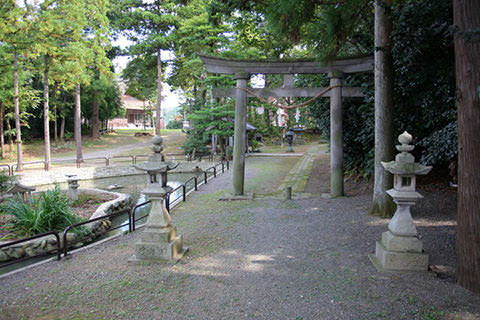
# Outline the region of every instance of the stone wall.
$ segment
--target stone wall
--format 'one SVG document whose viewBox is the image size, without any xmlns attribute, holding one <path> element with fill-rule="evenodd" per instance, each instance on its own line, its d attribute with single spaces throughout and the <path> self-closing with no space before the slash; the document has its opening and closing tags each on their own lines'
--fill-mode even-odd
<svg viewBox="0 0 480 320">
<path fill-rule="evenodd" d="M 50 235 L 45 237 L 21 243 L 0 249 L 0 262 L 22 258 L 27 256 L 31 257 L 44 254 L 57 249 L 57 240 L 55 236 Z M 104 194 L 116 196 L 116 198 L 100 205 L 90 218 L 91 219 L 123 210 L 132 208 L 132 199 L 130 195 L 115 192 L 111 192 L 98 189 L 78 189 L 79 194 Z M 79 236 L 71 232 L 67 233 L 67 242 L 75 248 L 81 247 L 85 244 L 90 242 L 107 232 L 111 225 L 111 221 L 107 219 L 88 224 L 85 226 L 89 232 L 85 237 Z M 60 247 L 63 248 L 62 237 L 63 233 L 59 233 L 61 243 Z M 0 244 L 8 243 L 10 241 L 0 241 Z"/>
</svg>

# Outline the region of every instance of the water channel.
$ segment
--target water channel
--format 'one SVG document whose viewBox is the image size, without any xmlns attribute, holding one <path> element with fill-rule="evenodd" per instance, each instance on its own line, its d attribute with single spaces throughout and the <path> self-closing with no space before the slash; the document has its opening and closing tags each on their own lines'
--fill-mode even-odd
<svg viewBox="0 0 480 320">
<path fill-rule="evenodd" d="M 113 185 L 117 185 L 121 187 L 112 191 L 132 195 L 134 206 L 142 203 L 148 200 L 146 196 L 141 191 L 146 187 L 148 178 L 146 174 L 135 175 L 115 177 L 102 178 L 90 180 L 79 180 L 80 188 L 93 188 L 107 190 Z M 125 224 L 126 225 L 118 229 L 112 230 L 101 237 L 96 239 L 96 241 L 112 236 L 121 232 L 128 231 L 128 214 L 125 213 L 112 219 L 112 228 Z M 168 173 L 168 185 L 174 189 L 180 186 L 198 174 L 192 173 Z M 0 275 L 29 265 L 50 258 L 51 256 L 28 259 L 25 261 L 3 267 L 0 265 Z M 182 200 L 182 188 L 170 194 L 170 203 L 171 207 Z M 136 213 L 136 217 L 147 216 L 151 206 L 147 204 L 137 209 Z M 53 188 L 55 185 L 43 185 L 38 187 L 36 191 L 44 191 Z M 193 180 L 187 184 L 186 193 L 194 188 Z M 67 189 L 67 183 L 60 183 L 60 187 L 63 191 Z M 146 222 L 146 217 L 136 222 L 137 226 Z M 200 178 L 198 176 L 200 185 Z"/>
</svg>

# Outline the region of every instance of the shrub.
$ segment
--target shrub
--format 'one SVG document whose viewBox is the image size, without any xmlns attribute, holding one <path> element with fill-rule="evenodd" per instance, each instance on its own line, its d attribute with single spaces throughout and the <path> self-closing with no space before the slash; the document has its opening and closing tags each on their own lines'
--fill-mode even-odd
<svg viewBox="0 0 480 320">
<path fill-rule="evenodd" d="M 10 186 L 13 179 L 13 177 L 6 175 L 2 172 L 0 172 L 0 195 L 7 191 Z"/>
<path fill-rule="evenodd" d="M 40 197 L 33 197 L 31 203 L 25 202 L 19 197 L 11 199 L 0 207 L 0 214 L 13 216 L 12 229 L 15 233 L 28 236 L 49 231 L 62 231 L 68 226 L 82 221 L 83 220 L 74 214 L 70 206 L 70 199 L 63 194 L 57 186 L 52 190 L 42 193 Z M 82 232 L 85 230 L 76 230 Z"/>
<path fill-rule="evenodd" d="M 210 150 L 206 145 L 209 141 L 202 136 L 201 135 L 189 134 L 187 137 L 187 139 L 182 146 L 185 151 L 186 154 L 191 154 L 195 148 L 195 155 L 198 156 L 204 156 L 210 154 Z"/>
<path fill-rule="evenodd" d="M 170 120 L 167 125 L 166 128 L 167 129 L 182 129 L 183 127 L 183 121 L 181 120 Z"/>
<path fill-rule="evenodd" d="M 393 6 L 392 11 L 394 29 L 392 34 L 393 44 L 392 52 L 394 63 L 395 84 L 394 95 L 395 106 L 394 119 L 395 144 L 398 144 L 397 136 L 406 130 L 414 136 L 415 149 L 414 154 L 417 160 L 438 167 L 447 167 L 451 161 L 455 160 L 457 153 L 457 131 L 455 97 L 455 71 L 453 38 L 451 33 L 452 17 L 452 2 L 447 0 L 432 1 L 423 0 L 399 2 Z M 371 73 L 359 74 L 345 76 L 345 86 L 361 86 L 365 95 L 363 98 L 343 98 L 343 121 L 345 169 L 360 171 L 364 173 L 374 173 L 374 136 L 375 130 L 374 101 L 374 79 Z M 318 99 L 309 106 L 309 114 L 315 117 L 319 129 L 328 139 L 330 130 L 330 108 L 328 99 Z M 328 79 L 324 76 L 314 77 L 305 75 L 297 79 L 298 87 L 328 86 Z"/>
</svg>

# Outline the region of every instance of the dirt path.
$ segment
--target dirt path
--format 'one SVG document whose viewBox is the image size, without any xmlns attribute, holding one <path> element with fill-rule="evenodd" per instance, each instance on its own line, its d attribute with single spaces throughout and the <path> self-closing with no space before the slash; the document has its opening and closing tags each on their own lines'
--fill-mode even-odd
<svg viewBox="0 0 480 320">
<path fill-rule="evenodd" d="M 150 139 L 146 140 L 148 141 L 139 142 L 132 144 L 125 145 L 113 148 L 104 149 L 100 150 L 83 153 L 83 158 L 87 158 L 106 157 L 104 156 L 110 157 L 122 154 L 133 150 L 137 150 L 143 149 L 151 145 Z M 184 138 L 184 133 L 177 131 L 172 131 L 162 135 L 165 144 L 179 144 Z M 67 156 L 63 157 L 56 157 L 52 160 L 64 161 L 75 160 L 77 156 Z"/>
</svg>

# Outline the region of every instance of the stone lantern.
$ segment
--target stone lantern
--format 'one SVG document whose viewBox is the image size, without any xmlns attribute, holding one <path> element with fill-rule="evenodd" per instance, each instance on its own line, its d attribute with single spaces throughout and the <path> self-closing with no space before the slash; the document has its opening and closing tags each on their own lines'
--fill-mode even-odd
<svg viewBox="0 0 480 320">
<path fill-rule="evenodd" d="M 67 195 L 67 196 L 74 201 L 78 200 L 78 192 L 79 184 L 78 182 L 79 178 L 74 174 L 66 174 L 68 186 Z"/>
<path fill-rule="evenodd" d="M 177 167 L 178 163 L 170 162 L 165 161 L 163 153 L 163 140 L 159 135 L 152 138 L 153 147 L 152 145 L 153 154 L 149 156 L 148 161 L 135 167 L 140 170 L 148 172 L 149 178 L 148 185 L 142 192 L 147 195 L 152 204 L 150 213 L 145 228 L 140 236 L 140 241 L 135 244 L 135 255 L 128 260 L 132 262 L 147 261 L 176 261 L 182 258 L 187 249 L 183 247 L 183 243 L 182 236 L 176 234 L 176 227 L 172 225 L 170 215 L 165 205 L 165 198 L 171 192 L 172 188 L 167 185 L 167 172 Z"/>
<path fill-rule="evenodd" d="M 293 147 L 292 149 L 294 134 L 293 132 L 290 128 L 285 135 L 287 140 L 288 146 L 286 153 L 287 152 L 294 152 Z"/>
<path fill-rule="evenodd" d="M 417 236 L 417 231 L 410 212 L 410 207 L 415 205 L 416 201 L 423 197 L 415 190 L 416 180 L 416 175 L 425 175 L 433 168 L 429 166 L 425 166 L 415 162 L 414 156 L 408 152 L 413 150 L 415 146 L 411 145 L 412 137 L 409 133 L 405 132 L 397 138 L 401 144 L 396 146 L 397 150 L 402 152 L 396 155 L 395 161 L 387 162 L 382 162 L 383 168 L 394 175 L 394 188 L 387 191 L 397 205 L 397 209 L 388 226 L 388 231 L 382 233 L 381 241 L 377 241 L 375 256 L 371 256 L 372 260 L 376 266 L 383 270 L 400 271 L 426 271 L 428 267 L 428 255 L 423 252 L 422 242 Z"/>
</svg>

